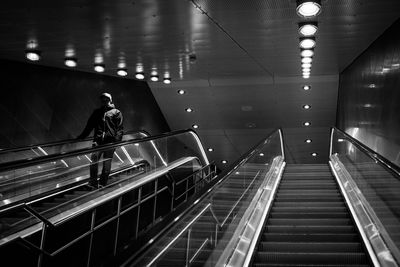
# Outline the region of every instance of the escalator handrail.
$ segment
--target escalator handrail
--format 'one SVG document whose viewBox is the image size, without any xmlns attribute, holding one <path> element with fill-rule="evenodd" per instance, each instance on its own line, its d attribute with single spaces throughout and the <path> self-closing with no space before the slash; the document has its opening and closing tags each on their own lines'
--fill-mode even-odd
<svg viewBox="0 0 400 267">
<path fill-rule="evenodd" d="M 41 163 L 53 161 L 61 159 L 68 157 L 79 156 L 77 155 L 87 154 L 104 150 L 116 148 L 121 146 L 128 145 L 134 143 L 138 144 L 156 140 L 186 133 L 190 133 L 194 136 L 201 151 L 206 164 L 208 165 L 209 163 L 208 159 L 200 140 L 196 132 L 190 129 L 185 130 L 181 130 L 164 133 L 159 135 L 147 137 L 141 139 L 137 139 L 122 141 L 115 142 L 105 145 L 88 148 L 79 149 L 67 152 L 63 152 L 55 154 L 49 155 L 26 159 L 18 160 L 10 162 L 0 163 L 0 171 L 4 171 L 17 169 L 32 166 L 37 165 Z"/>
<path fill-rule="evenodd" d="M 88 141 L 92 141 L 93 137 L 87 137 L 89 138 L 81 139 L 66 139 L 64 140 L 45 143 L 28 145 L 29 146 L 24 146 L 18 147 L 8 148 L 0 150 L 0 155 L 2 154 L 9 153 L 13 153 L 25 150 L 27 150 L 39 147 L 59 146 L 64 145 L 68 143 L 72 144 L 73 143 Z M 131 130 L 124 133 L 124 135 L 131 134 L 141 134 L 145 136 L 145 137 L 149 137 L 151 135 L 146 131 L 145 130 L 135 131 Z"/>
<path fill-rule="evenodd" d="M 215 189 L 216 185 L 220 184 L 228 177 L 239 167 L 251 157 L 258 151 L 260 146 L 264 145 L 268 139 L 269 139 L 277 132 L 279 133 L 280 137 L 282 157 L 282 160 L 284 160 L 284 149 L 282 129 L 281 128 L 277 128 L 269 133 L 267 137 L 263 139 L 254 146 L 251 149 L 235 162 L 232 164 L 224 171 L 210 184 L 210 188 L 207 192 L 194 202 L 186 209 L 186 213 L 197 205 L 198 206 L 201 201 L 206 199 L 208 195 L 212 193 L 213 189 Z M 219 226 L 223 225 L 218 219 L 214 212 L 212 208 L 212 203 L 210 202 L 205 205 L 205 206 L 199 213 L 195 215 L 193 219 L 187 224 L 185 226 L 166 246 L 155 256 L 152 259 L 146 266 L 150 266 L 170 248 L 190 227 L 192 225 L 200 219 L 202 214 L 209 210 L 215 223 Z M 180 219 L 184 216 L 179 216 Z"/>
<path fill-rule="evenodd" d="M 330 143 L 331 148 L 330 151 L 332 151 L 333 139 L 333 131 L 337 131 L 343 135 L 348 139 L 345 139 L 353 144 L 362 151 L 368 156 L 375 161 L 376 161 L 380 163 L 390 172 L 396 175 L 396 178 L 400 179 L 400 167 L 399 167 L 383 156 L 376 152 L 371 149 L 345 132 L 335 127 L 332 127 L 331 132 L 331 145 Z"/>
</svg>

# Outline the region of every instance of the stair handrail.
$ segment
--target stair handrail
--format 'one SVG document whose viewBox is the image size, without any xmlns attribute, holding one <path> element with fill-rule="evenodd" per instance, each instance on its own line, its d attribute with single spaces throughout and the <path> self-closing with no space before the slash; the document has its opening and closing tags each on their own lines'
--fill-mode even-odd
<svg viewBox="0 0 400 267">
<path fill-rule="evenodd" d="M 9 170 L 37 165 L 41 163 L 53 161 L 68 157 L 78 156 L 78 155 L 91 153 L 109 149 L 111 149 L 126 145 L 132 144 L 136 144 L 144 143 L 149 141 L 153 141 L 185 133 L 189 133 L 192 134 L 196 141 L 205 163 L 207 166 L 209 163 L 208 158 L 205 152 L 201 142 L 196 132 L 190 129 L 183 130 L 173 131 L 168 133 L 164 133 L 159 135 L 147 137 L 140 139 L 136 139 L 123 141 L 119 141 L 104 145 L 88 148 L 79 149 L 71 151 L 58 153 L 50 155 L 40 156 L 40 157 L 18 160 L 10 162 L 0 163 L 0 171 L 4 171 Z"/>
<path fill-rule="evenodd" d="M 0 149 L 0 156 L 1 154 L 17 152 L 30 149 L 42 147 L 55 146 L 63 145 L 69 143 L 73 143 L 89 141 L 93 140 L 93 137 L 94 136 L 82 139 L 73 139 L 75 138 L 61 140 L 59 141 L 55 141 L 44 143 L 36 144 L 32 144 L 25 146 L 14 147 L 10 148 Z M 147 131 L 143 130 L 136 131 L 132 130 L 130 130 L 125 132 L 124 131 L 124 135 L 133 134 L 140 134 L 144 136 L 145 137 L 149 137 L 150 135 Z"/>
<path fill-rule="evenodd" d="M 333 135 L 334 131 L 337 131 L 343 135 L 347 138 L 346 140 L 350 142 L 365 153 L 368 156 L 376 162 L 377 162 L 381 163 L 384 167 L 392 173 L 395 174 L 397 179 L 400 179 L 400 167 L 396 165 L 389 160 L 383 156 L 362 143 L 356 139 L 345 132 L 341 130 L 336 127 L 332 127 L 331 129 L 330 144 L 330 155 L 332 155 L 333 147 Z"/>
<path fill-rule="evenodd" d="M 265 145 L 271 136 L 277 132 L 279 133 L 280 139 L 280 143 L 282 156 L 282 160 L 285 160 L 284 153 L 284 147 L 282 129 L 278 128 L 269 133 L 266 138 L 264 138 L 254 146 L 246 153 L 240 158 L 232 164 L 215 179 L 214 183 L 207 192 L 193 203 L 187 210 L 194 208 L 198 204 L 200 200 L 203 200 L 213 191 L 228 177 L 238 168 L 247 161 L 259 150 L 261 146 Z M 214 221 L 218 227 L 223 227 L 226 222 L 226 219 L 221 223 L 215 214 L 212 208 L 212 203 L 208 202 L 205 206 L 199 213 L 195 215 L 193 219 L 166 245 L 164 247 L 156 256 L 154 256 L 150 262 L 146 264 L 146 267 L 150 266 L 158 260 L 185 232 L 189 230 L 192 225 L 199 220 L 204 213 L 209 210 L 211 214 Z M 188 243 L 190 238 L 190 232 L 188 232 Z M 181 214 L 175 221 L 183 217 Z M 186 263 L 188 263 L 190 259 L 186 258 Z M 187 258 L 188 257 L 189 253 L 186 253 Z"/>
</svg>

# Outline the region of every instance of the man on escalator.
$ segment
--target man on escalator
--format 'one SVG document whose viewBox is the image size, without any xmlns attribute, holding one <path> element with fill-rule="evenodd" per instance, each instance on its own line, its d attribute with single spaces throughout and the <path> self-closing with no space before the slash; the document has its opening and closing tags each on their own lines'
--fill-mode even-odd
<svg viewBox="0 0 400 267">
<path fill-rule="evenodd" d="M 107 93 L 100 94 L 101 107 L 95 110 L 89 118 L 86 126 L 81 134 L 76 139 L 85 139 L 94 129 L 93 147 L 109 144 L 118 141 L 122 141 L 123 131 L 123 120 L 122 113 L 117 109 L 113 103 L 111 94 Z M 98 186 L 106 186 L 111 169 L 112 160 L 115 149 L 111 148 L 92 153 L 91 157 L 90 174 L 90 179 L 89 186 L 93 188 L 98 188 Z M 98 163 L 101 157 L 103 155 L 103 166 L 99 181 L 98 178 Z"/>
</svg>

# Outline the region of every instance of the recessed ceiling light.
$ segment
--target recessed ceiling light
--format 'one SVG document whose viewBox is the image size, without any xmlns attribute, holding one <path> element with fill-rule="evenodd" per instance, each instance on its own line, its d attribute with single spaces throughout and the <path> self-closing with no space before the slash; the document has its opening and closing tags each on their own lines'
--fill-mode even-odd
<svg viewBox="0 0 400 267">
<path fill-rule="evenodd" d="M 312 64 L 310 63 L 302 63 L 301 67 L 302 65 L 302 68 L 311 68 L 312 66 Z"/>
<path fill-rule="evenodd" d="M 300 51 L 302 52 L 300 53 L 301 57 L 312 57 L 314 55 L 314 51 L 311 49 L 305 49 Z"/>
<path fill-rule="evenodd" d="M 185 91 L 181 89 L 182 90 L 179 90 L 176 92 L 180 95 L 182 95 L 186 93 L 186 91 Z"/>
<path fill-rule="evenodd" d="M 159 76 L 157 75 L 152 75 L 150 79 L 151 81 L 155 82 L 159 81 Z"/>
<path fill-rule="evenodd" d="M 195 129 L 198 129 L 200 127 L 196 124 L 194 124 L 191 126 Z"/>
<path fill-rule="evenodd" d="M 307 110 L 311 108 L 311 105 L 305 104 L 307 105 L 303 105 L 303 109 L 306 109 Z"/>
<path fill-rule="evenodd" d="M 102 64 L 96 64 L 95 63 L 94 68 L 95 71 L 100 73 L 105 71 L 105 66 Z"/>
<path fill-rule="evenodd" d="M 313 61 L 311 57 L 303 57 L 301 60 L 302 63 L 312 63 L 312 61 Z"/>
<path fill-rule="evenodd" d="M 222 164 L 226 164 L 228 162 L 226 160 L 222 160 L 221 162 Z"/>
<path fill-rule="evenodd" d="M 312 140 L 310 139 L 306 139 L 305 142 L 309 144 L 310 143 L 312 143 Z"/>
<path fill-rule="evenodd" d="M 344 142 L 344 139 L 340 138 L 336 141 L 340 142 Z"/>
<path fill-rule="evenodd" d="M 308 37 L 309 36 L 314 36 L 318 30 L 318 28 L 317 23 L 304 23 L 299 25 L 299 33 L 304 36 Z"/>
<path fill-rule="evenodd" d="M 264 155 L 264 153 L 260 153 L 259 156 L 263 157 Z"/>
<path fill-rule="evenodd" d="M 213 148 L 208 148 L 209 153 L 210 152 L 213 152 Z"/>
<path fill-rule="evenodd" d="M 135 74 L 135 78 L 139 80 L 143 80 L 145 77 L 144 73 L 142 72 L 138 72 Z"/>
<path fill-rule="evenodd" d="M 303 90 L 307 90 L 306 91 L 311 89 L 311 86 L 307 85 L 304 85 L 303 88 Z"/>
<path fill-rule="evenodd" d="M 163 81 L 163 83 L 168 84 L 172 83 L 171 82 L 171 78 L 164 78 Z"/>
<path fill-rule="evenodd" d="M 30 50 L 26 51 L 26 57 L 28 60 L 35 61 L 39 61 L 41 57 L 41 55 L 40 51 L 36 50 Z"/>
<path fill-rule="evenodd" d="M 314 38 L 301 38 L 300 41 L 300 47 L 304 49 L 310 49 L 315 47 L 316 43 Z"/>
<path fill-rule="evenodd" d="M 312 124 L 309 122 L 304 122 L 303 125 L 306 126 L 310 126 Z"/>
<path fill-rule="evenodd" d="M 318 156 L 318 153 L 313 152 L 311 155 L 314 157 Z"/>
<path fill-rule="evenodd" d="M 372 88 L 376 88 L 376 85 L 375 84 L 371 84 L 367 87 Z"/>
<path fill-rule="evenodd" d="M 236 175 L 239 175 L 241 173 L 239 172 L 235 172 Z"/>
<path fill-rule="evenodd" d="M 77 65 L 77 59 L 73 58 L 65 58 L 65 62 L 64 62 L 66 66 L 71 67 L 76 67 Z"/>
<path fill-rule="evenodd" d="M 186 108 L 185 111 L 189 113 L 194 111 L 193 110 L 192 108 L 191 108 Z"/>
<path fill-rule="evenodd" d="M 310 75 L 303 75 L 304 80 L 305 79 L 309 79 L 310 77 Z"/>
<path fill-rule="evenodd" d="M 321 11 L 321 1 L 319 0 L 310 1 L 308 0 L 298 0 L 297 2 L 297 6 L 296 10 L 297 14 L 301 17 L 307 18 L 317 16 Z"/>
<path fill-rule="evenodd" d="M 303 74 L 307 73 L 310 74 L 311 70 L 310 68 L 303 68 L 302 70 Z"/>
<path fill-rule="evenodd" d="M 117 74 L 120 76 L 127 76 L 128 74 L 127 70 L 122 68 L 117 70 Z"/>
</svg>

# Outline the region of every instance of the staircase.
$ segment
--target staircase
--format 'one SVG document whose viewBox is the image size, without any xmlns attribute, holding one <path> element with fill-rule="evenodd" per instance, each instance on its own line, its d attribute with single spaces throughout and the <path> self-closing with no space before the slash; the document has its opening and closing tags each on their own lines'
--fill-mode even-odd
<svg viewBox="0 0 400 267">
<path fill-rule="evenodd" d="M 338 186 L 327 165 L 290 165 L 286 167 L 272 207 L 253 259 L 252 266 L 364 266 L 372 266 L 370 260 L 354 222 L 341 194 Z"/>
</svg>

